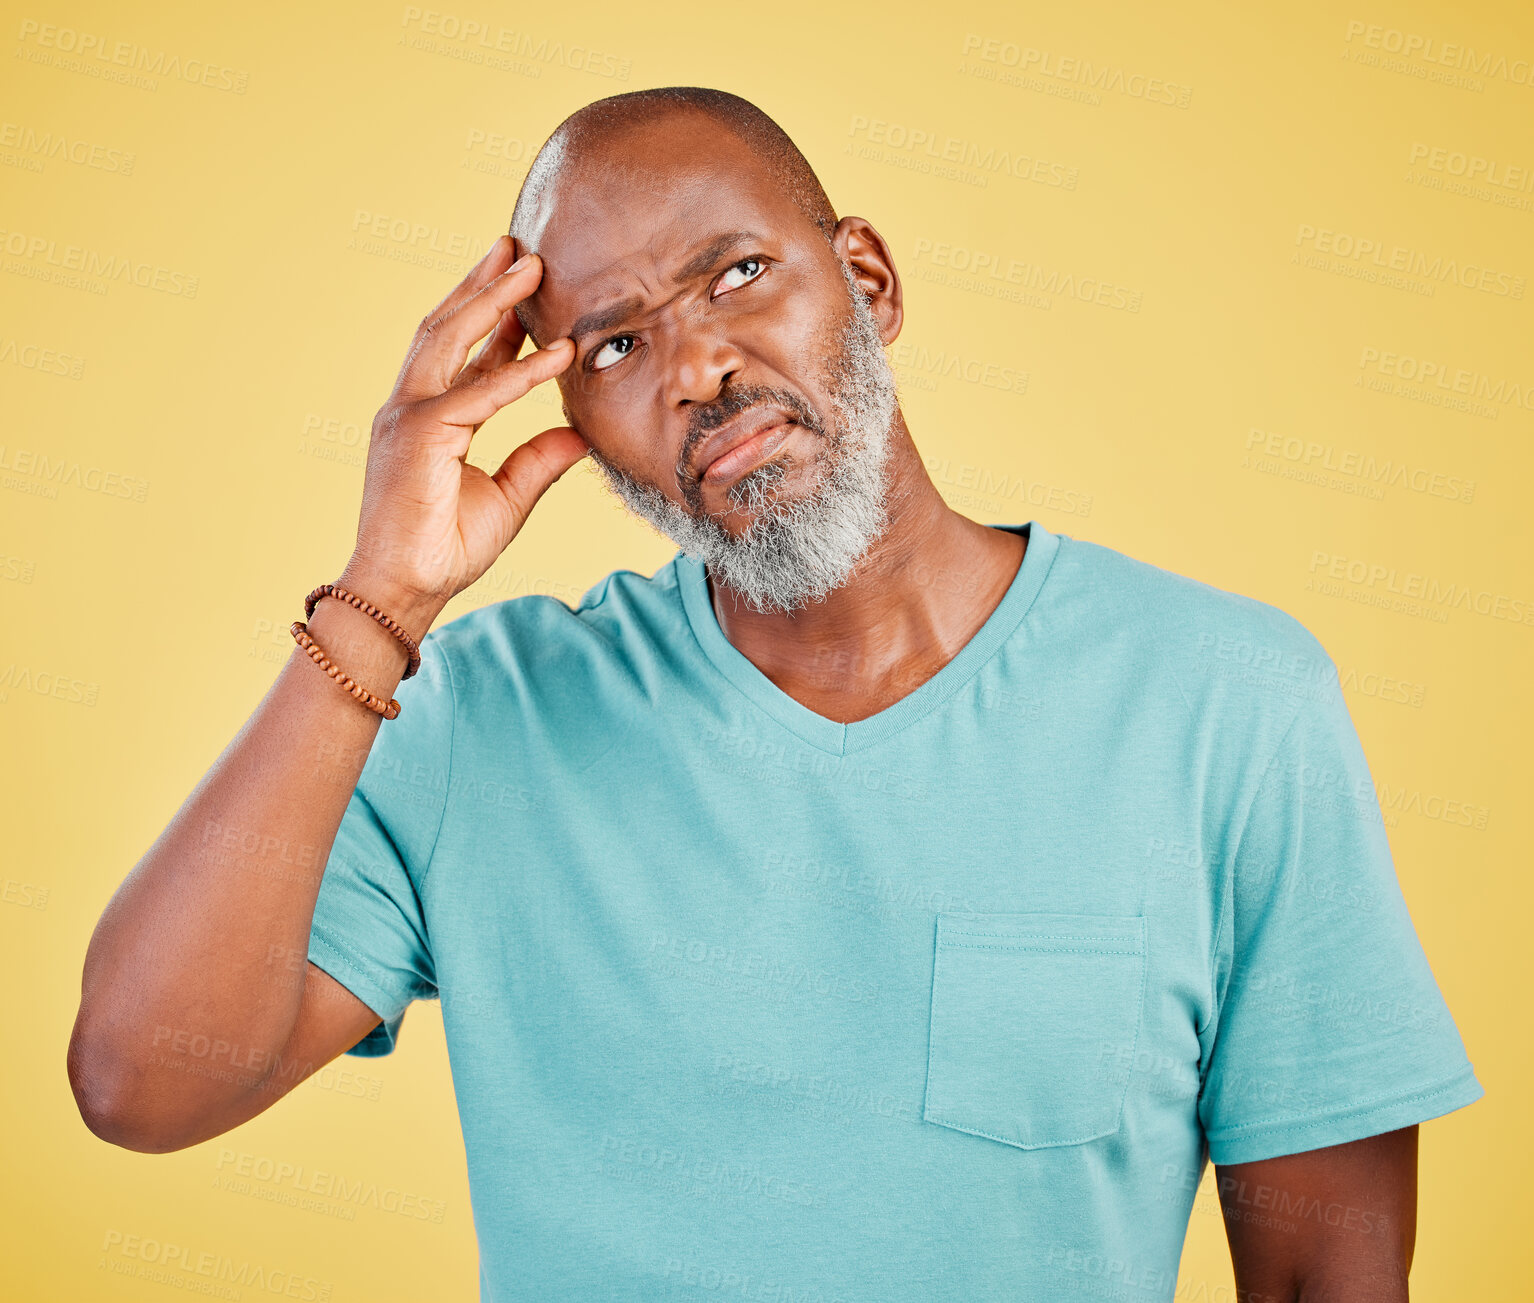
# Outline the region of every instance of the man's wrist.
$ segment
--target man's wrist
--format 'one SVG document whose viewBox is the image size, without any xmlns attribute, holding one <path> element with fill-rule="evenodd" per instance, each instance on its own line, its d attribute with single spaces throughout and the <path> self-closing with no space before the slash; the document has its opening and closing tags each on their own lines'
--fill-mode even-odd
<svg viewBox="0 0 1534 1303">
<path fill-rule="evenodd" d="M 426 636 L 445 605 L 445 601 L 406 590 L 379 573 L 355 568 L 349 566 L 335 582 L 340 587 L 369 603 L 401 625 L 407 634 L 418 643 Z"/>
</svg>

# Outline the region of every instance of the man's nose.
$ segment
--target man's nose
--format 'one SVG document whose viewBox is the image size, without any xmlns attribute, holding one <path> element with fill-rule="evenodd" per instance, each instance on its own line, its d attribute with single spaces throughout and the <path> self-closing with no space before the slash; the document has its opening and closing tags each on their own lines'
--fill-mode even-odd
<svg viewBox="0 0 1534 1303">
<path fill-rule="evenodd" d="M 739 374 L 744 365 L 743 353 L 722 332 L 698 329 L 683 323 L 673 337 L 665 380 L 667 404 L 673 408 L 715 401 L 729 377 Z"/>
</svg>

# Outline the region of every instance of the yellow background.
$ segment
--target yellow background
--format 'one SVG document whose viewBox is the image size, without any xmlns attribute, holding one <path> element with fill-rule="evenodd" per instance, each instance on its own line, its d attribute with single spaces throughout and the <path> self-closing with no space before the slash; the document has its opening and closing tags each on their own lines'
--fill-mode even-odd
<svg viewBox="0 0 1534 1303">
<path fill-rule="evenodd" d="M 293 646 L 286 630 L 310 587 L 339 573 L 354 541 L 366 434 L 418 319 L 505 228 L 526 159 L 565 114 L 608 93 L 671 83 L 717 85 L 748 96 L 784 124 L 821 175 L 838 212 L 864 214 L 887 235 L 904 275 L 907 326 L 894 353 L 916 442 L 953 505 L 987 522 L 1032 520 L 1281 607 L 1313 630 L 1338 663 L 1376 781 L 1400 802 L 1387 816 L 1401 886 L 1488 1097 L 1423 1129 L 1415 1299 L 1511 1299 L 1527 1289 L 1528 1162 L 1529 678 L 1531 580 L 1534 357 L 1528 296 L 1504 291 L 1534 274 L 1534 192 L 1506 169 L 1534 169 L 1534 13 L 1525 2 L 1335 6 L 1308 0 L 1263 17 L 1225 3 L 922 6 L 522 6 L 451 0 L 443 22 L 409 6 L 8 6 L 0 54 L 0 380 L 5 395 L 0 514 L 5 830 L 0 966 L 4 987 L 0 1297 L 163 1299 L 181 1287 L 128 1276 L 109 1236 L 141 1235 L 319 1282 L 336 1302 L 474 1298 L 477 1261 L 464 1162 L 437 1007 L 417 1005 L 401 1053 L 353 1060 L 228 1137 L 168 1157 L 139 1156 L 98 1143 L 78 1119 L 63 1070 L 85 942 L 107 898 L 255 706 Z M 442 618 L 528 591 L 576 596 L 614 567 L 653 571 L 675 550 L 618 508 L 585 468 L 557 485 L 505 557 Z M 1192 1216 L 1178 1298 L 1232 1299 L 1223 1228 L 1207 1185 Z M 316 1170 L 444 1206 L 440 1223 L 352 1202 L 311 1210 L 281 1200 Z M 1494 293 L 1423 274 L 1406 286 L 1360 275 L 1359 241 L 1492 270 Z M 551 386 L 485 427 L 472 458 L 484 467 L 560 416 Z M 955 276 L 974 257 L 1030 263 L 1055 282 L 1013 303 Z M 1444 601 L 1391 606 L 1412 575 L 1473 591 L 1486 613 Z M 129 279 L 61 282 L 71 246 L 134 268 Z M 1445 81 L 1445 42 L 1506 59 L 1508 72 Z M 1368 456 L 1412 472 L 1381 492 L 1357 468 Z M 227 1179 L 283 1164 L 305 1169 L 287 1182 Z M 1407 386 L 1420 364 L 1441 365 L 1448 388 Z M 1086 62 L 1117 77 L 1097 93 L 1075 78 Z M 1468 411 L 1440 402 L 1464 370 Z M 939 170 L 945 150 L 974 164 L 955 176 Z M 513 52 L 487 61 L 501 27 Z"/>
</svg>

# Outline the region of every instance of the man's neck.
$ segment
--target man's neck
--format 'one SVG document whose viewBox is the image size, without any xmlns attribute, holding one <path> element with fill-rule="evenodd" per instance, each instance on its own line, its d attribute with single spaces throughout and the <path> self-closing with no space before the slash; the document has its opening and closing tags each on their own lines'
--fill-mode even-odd
<svg viewBox="0 0 1534 1303">
<path fill-rule="evenodd" d="M 725 637 L 780 689 L 815 712 L 845 723 L 878 713 L 922 685 L 966 645 L 998 605 L 1017 573 L 1026 546 L 1022 537 L 977 523 L 950 509 L 932 483 L 903 422 L 899 417 L 891 433 L 889 527 L 873 544 L 846 584 L 817 603 L 790 614 L 764 614 L 743 605 L 727 587 L 708 579 L 713 608 Z"/>
</svg>

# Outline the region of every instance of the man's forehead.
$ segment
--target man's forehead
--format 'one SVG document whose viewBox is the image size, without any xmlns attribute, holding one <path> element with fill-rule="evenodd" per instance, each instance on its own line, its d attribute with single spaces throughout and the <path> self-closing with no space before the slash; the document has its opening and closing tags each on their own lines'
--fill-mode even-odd
<svg viewBox="0 0 1534 1303">
<path fill-rule="evenodd" d="M 807 220 L 759 161 L 740 145 L 726 155 L 680 151 L 673 140 L 670 149 L 644 162 L 605 158 L 566 169 L 541 195 L 534 219 L 519 242 L 522 251 L 537 252 L 544 263 L 544 279 L 528 304 L 539 320 L 556 329 L 566 329 L 576 316 L 610 297 L 665 289 L 665 281 L 700 250 L 734 231 L 782 237 Z"/>
<path fill-rule="evenodd" d="M 721 225 L 776 225 L 771 215 L 735 186 L 719 185 L 702 176 L 678 176 L 668 186 L 648 194 L 588 191 L 576 202 L 566 203 L 549 221 L 538 243 L 528 245 L 544 260 L 547 272 L 556 272 L 563 283 L 589 285 L 634 264 L 680 257 L 709 230 Z"/>
<path fill-rule="evenodd" d="M 598 138 L 576 132 L 571 138 L 555 137 L 541 153 L 527 182 L 537 188 L 524 223 L 527 242 L 536 248 L 573 222 L 581 224 L 591 220 L 636 220 L 648 212 L 693 201 L 710 188 L 754 191 L 766 199 L 774 192 L 772 170 L 742 137 L 715 119 L 688 112 L 669 114 L 617 128 Z"/>
</svg>

